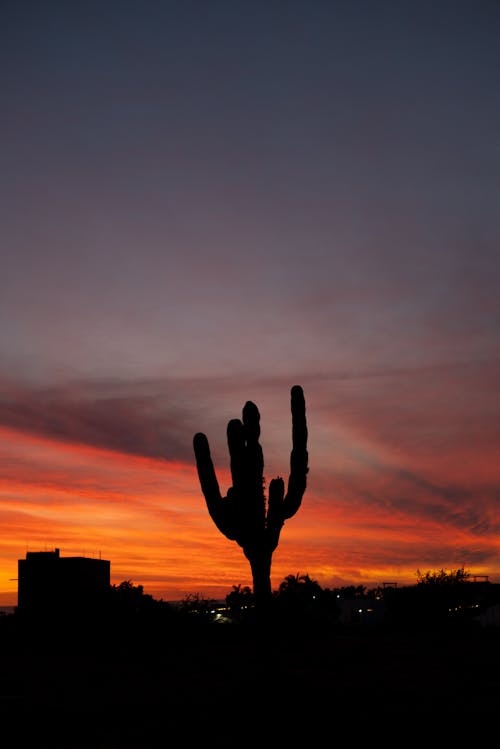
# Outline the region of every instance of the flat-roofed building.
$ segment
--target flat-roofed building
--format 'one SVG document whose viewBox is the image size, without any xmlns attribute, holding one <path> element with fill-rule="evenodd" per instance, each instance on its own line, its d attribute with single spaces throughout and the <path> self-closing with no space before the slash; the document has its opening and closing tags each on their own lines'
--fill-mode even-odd
<svg viewBox="0 0 500 749">
<path fill-rule="evenodd" d="M 82 610 L 95 608 L 105 600 L 110 590 L 110 561 L 98 558 L 79 556 L 62 557 L 57 547 L 54 551 L 27 552 L 25 559 L 18 560 L 18 610 L 27 612 L 60 611 L 77 609 Z"/>
</svg>

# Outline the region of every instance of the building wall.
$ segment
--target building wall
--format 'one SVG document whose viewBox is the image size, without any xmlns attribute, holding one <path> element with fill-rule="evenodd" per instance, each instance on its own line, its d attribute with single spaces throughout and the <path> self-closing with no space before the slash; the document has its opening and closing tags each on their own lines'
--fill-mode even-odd
<svg viewBox="0 0 500 749">
<path fill-rule="evenodd" d="M 28 552 L 25 559 L 18 561 L 18 609 L 25 611 L 62 610 L 71 608 L 95 606 L 110 590 L 110 561 L 86 557 L 61 557 L 58 548 L 53 551 Z"/>
</svg>

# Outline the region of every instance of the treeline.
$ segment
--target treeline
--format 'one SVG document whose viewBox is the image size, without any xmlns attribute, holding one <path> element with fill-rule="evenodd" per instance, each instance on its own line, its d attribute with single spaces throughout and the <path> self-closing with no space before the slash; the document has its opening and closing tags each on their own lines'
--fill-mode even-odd
<svg viewBox="0 0 500 749">
<path fill-rule="evenodd" d="M 282 631 L 308 628 L 329 633 L 375 630 L 416 630 L 483 627 L 481 618 L 487 611 L 500 606 L 500 586 L 487 581 L 475 582 L 463 567 L 457 570 L 417 571 L 417 584 L 406 586 L 391 584 L 370 588 L 363 585 L 325 588 L 307 574 L 288 575 L 273 592 L 272 603 L 267 612 L 265 627 L 277 626 Z M 2 632 L 19 633 L 30 643 L 49 638 L 84 642 L 98 639 L 123 645 L 127 643 L 154 641 L 169 634 L 174 637 L 191 636 L 215 629 L 223 636 L 229 636 L 229 632 L 252 628 L 256 623 L 256 610 L 252 588 L 236 584 L 223 601 L 217 601 L 198 594 L 188 594 L 179 602 L 168 602 L 145 593 L 143 586 L 126 580 L 109 587 L 108 594 L 93 605 L 74 609 L 62 600 L 56 609 L 17 612 L 0 618 Z"/>
<path fill-rule="evenodd" d="M 481 626 L 483 613 L 500 604 L 500 586 L 484 580 L 478 582 L 462 567 L 451 571 L 442 570 L 416 571 L 417 584 L 406 586 L 387 584 L 371 588 L 362 585 L 331 588 L 323 588 L 307 574 L 288 575 L 273 594 L 273 611 L 278 619 L 332 625 L 338 628 L 356 628 L 369 627 L 410 629 Z M 225 600 L 232 621 L 243 621 L 247 613 L 252 611 L 253 601 L 252 591 L 247 587 L 235 586 Z"/>
<path fill-rule="evenodd" d="M 370 588 L 363 585 L 354 585 L 331 588 L 323 587 L 307 574 L 288 575 L 273 592 L 271 605 L 268 610 L 268 624 L 274 623 L 283 628 L 289 628 L 310 626 L 334 631 L 376 628 L 410 630 L 455 627 L 474 627 L 482 625 L 481 617 L 487 611 L 500 605 L 500 586 L 483 580 L 477 583 L 463 567 L 455 570 L 416 571 L 417 582 L 413 585 L 402 586 L 387 584 Z M 255 621 L 255 603 L 253 591 L 249 586 L 235 585 L 222 602 L 196 594 L 187 594 L 182 601 L 175 603 L 158 600 L 145 593 L 142 586 L 125 581 L 112 587 L 110 602 L 110 614 L 122 620 L 146 620 L 154 617 L 187 627 L 219 625 L 252 625 Z"/>
</svg>

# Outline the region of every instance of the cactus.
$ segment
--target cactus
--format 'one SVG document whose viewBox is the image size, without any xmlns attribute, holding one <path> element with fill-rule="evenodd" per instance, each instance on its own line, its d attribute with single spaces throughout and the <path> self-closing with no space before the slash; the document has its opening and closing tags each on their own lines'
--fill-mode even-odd
<svg viewBox="0 0 500 749">
<path fill-rule="evenodd" d="M 262 449 L 259 443 L 260 429 L 260 414 L 255 404 L 247 400 L 242 413 L 242 420 L 234 419 L 230 420 L 227 427 L 227 439 L 230 457 L 230 466 L 233 485 L 228 490 L 226 498 L 221 495 L 211 456 L 207 437 L 202 433 L 195 434 L 193 444 L 199 480 L 209 513 L 218 529 L 229 539 L 238 542 L 251 566 L 255 607 L 260 611 L 269 604 L 272 596 L 271 579 L 271 567 L 272 555 L 278 544 L 281 530 L 285 521 L 293 516 L 299 509 L 306 487 L 306 479 L 308 471 L 307 432 L 305 401 L 302 388 L 296 384 L 291 390 L 292 436 L 292 448 L 290 458 L 290 471 L 286 495 L 284 481 L 280 476 L 270 481 L 267 501 L 265 494 L 264 465 Z"/>
</svg>

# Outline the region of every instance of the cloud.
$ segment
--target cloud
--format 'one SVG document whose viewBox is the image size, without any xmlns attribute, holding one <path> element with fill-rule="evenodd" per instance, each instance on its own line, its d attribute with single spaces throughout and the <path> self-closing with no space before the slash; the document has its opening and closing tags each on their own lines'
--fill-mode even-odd
<svg viewBox="0 0 500 749">
<path fill-rule="evenodd" d="M 296 381 L 282 378 L 267 379 L 227 376 L 217 377 L 170 379 L 166 378 L 126 380 L 109 378 L 105 379 L 70 381 L 48 386 L 25 381 L 21 382 L 5 377 L 0 380 L 0 426 L 65 443 L 82 444 L 129 454 L 194 464 L 192 441 L 195 432 L 204 431 L 211 437 L 213 456 L 227 464 L 226 431 L 228 420 L 240 417 L 245 401 L 254 399 L 268 405 L 271 413 L 275 412 L 276 393 L 280 392 L 280 403 L 287 432 L 291 437 L 290 388 Z M 266 433 L 272 435 L 272 427 Z"/>
<path fill-rule="evenodd" d="M 154 381 L 127 383 L 118 380 L 114 381 L 69 383 L 50 387 L 22 384 L 4 380 L 0 384 L 0 423 L 5 427 L 64 442 L 84 444 L 134 455 L 192 462 L 192 436 L 196 430 L 193 414 L 183 402 L 185 395 L 181 392 L 177 398 L 172 391 L 171 383 Z"/>
</svg>

